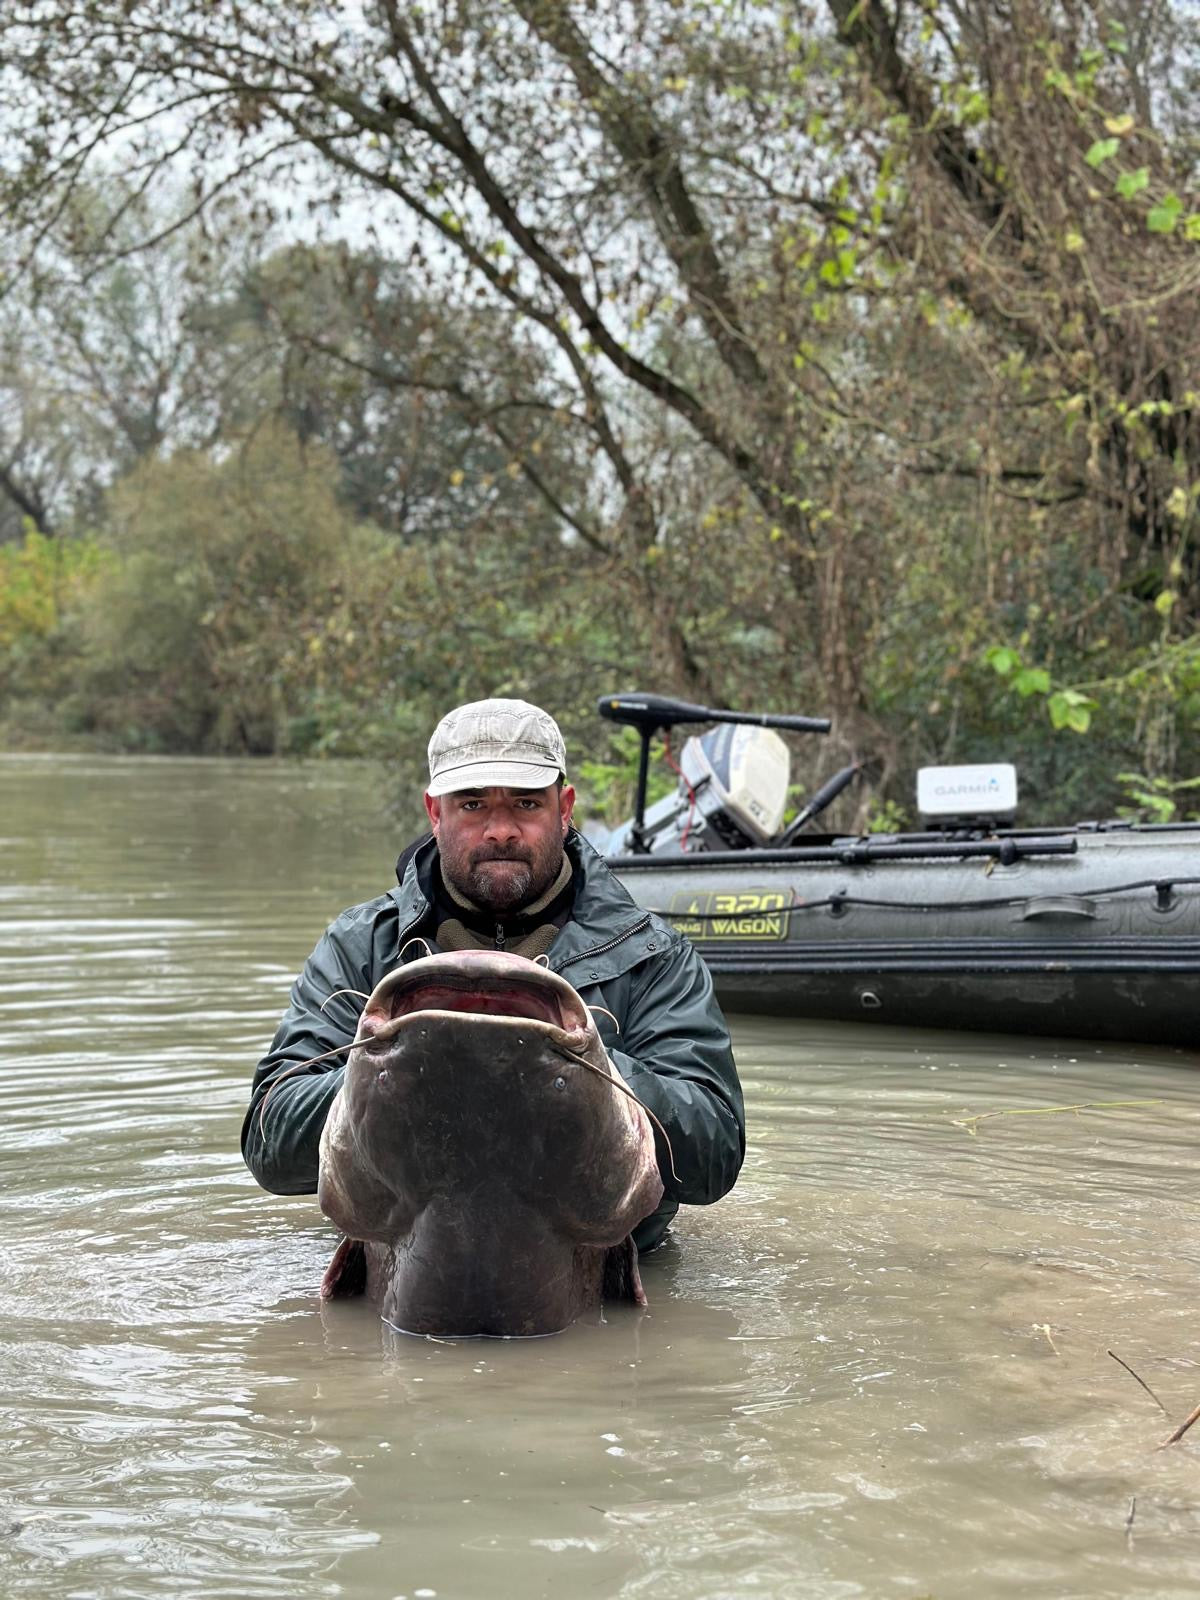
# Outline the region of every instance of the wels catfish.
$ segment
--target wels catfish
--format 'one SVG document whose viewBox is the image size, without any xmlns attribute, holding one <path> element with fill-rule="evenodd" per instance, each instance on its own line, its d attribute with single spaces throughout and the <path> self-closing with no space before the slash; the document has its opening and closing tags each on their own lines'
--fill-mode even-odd
<svg viewBox="0 0 1200 1600">
<path fill-rule="evenodd" d="M 650 1119 L 611 1064 L 584 1001 L 566 980 L 524 957 L 468 950 L 416 960 L 389 973 L 370 995 L 321 1139 L 318 1196 L 321 1209 L 346 1235 L 325 1275 L 324 1296 L 365 1291 L 381 1304 L 383 1319 L 397 1329 L 419 1334 L 525 1336 L 557 1332 L 608 1297 L 645 1304 L 631 1232 L 658 1204 L 663 1193 Z"/>
</svg>

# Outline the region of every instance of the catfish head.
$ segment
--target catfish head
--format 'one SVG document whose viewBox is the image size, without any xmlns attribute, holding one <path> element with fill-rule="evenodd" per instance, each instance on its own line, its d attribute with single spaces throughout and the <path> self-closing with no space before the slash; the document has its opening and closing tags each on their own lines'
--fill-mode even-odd
<svg viewBox="0 0 1200 1600">
<path fill-rule="evenodd" d="M 569 982 L 533 961 L 503 952 L 438 954 L 399 967 L 382 979 L 368 1000 L 321 1138 L 318 1197 L 321 1208 L 347 1236 L 325 1279 L 326 1295 L 361 1286 L 380 1303 L 384 1319 L 398 1329 L 421 1334 L 517 1336 L 556 1332 L 608 1297 L 644 1303 L 631 1233 L 663 1196 L 650 1119 L 610 1062 L 587 1007 Z"/>
</svg>

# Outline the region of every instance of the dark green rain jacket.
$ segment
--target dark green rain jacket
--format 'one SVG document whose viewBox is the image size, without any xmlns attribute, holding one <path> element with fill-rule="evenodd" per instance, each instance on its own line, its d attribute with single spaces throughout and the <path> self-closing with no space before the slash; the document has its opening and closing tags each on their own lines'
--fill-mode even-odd
<svg viewBox="0 0 1200 1600">
<path fill-rule="evenodd" d="M 638 907 L 593 848 L 572 829 L 566 845 L 577 886 L 572 914 L 549 950 L 549 967 L 572 983 L 587 1004 L 604 1008 L 618 1018 L 619 1032 L 601 1010 L 594 1015 L 602 1039 L 623 1080 L 666 1129 L 671 1156 L 658 1129 L 654 1133 L 665 1192 L 663 1204 L 634 1231 L 639 1250 L 654 1248 L 680 1205 L 713 1203 L 733 1186 L 744 1156 L 744 1108 L 727 1030 L 707 970 L 690 944 L 660 919 Z M 259 1184 L 281 1195 L 316 1192 L 320 1133 L 344 1074 L 340 1057 L 318 1062 L 282 1082 L 261 1110 L 275 1079 L 354 1037 L 362 1003 L 352 994 L 339 994 L 322 1009 L 322 1003 L 342 989 L 368 992 L 397 964 L 426 954 L 418 938 L 432 943 L 432 870 L 437 847 L 431 838 L 412 852 L 397 889 L 343 912 L 322 937 L 292 989 L 291 1002 L 265 1058 L 258 1066 L 242 1135 L 242 1154 Z"/>
</svg>

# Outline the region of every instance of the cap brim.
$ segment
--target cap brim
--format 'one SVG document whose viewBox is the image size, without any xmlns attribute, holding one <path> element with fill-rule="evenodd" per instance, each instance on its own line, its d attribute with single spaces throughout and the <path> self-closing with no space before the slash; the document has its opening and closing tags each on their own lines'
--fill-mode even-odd
<svg viewBox="0 0 1200 1600">
<path fill-rule="evenodd" d="M 556 766 L 516 762 L 494 762 L 482 761 L 457 767 L 441 773 L 430 781 L 427 792 L 432 798 L 469 789 L 499 787 L 542 789 L 554 784 L 563 775 Z"/>
</svg>

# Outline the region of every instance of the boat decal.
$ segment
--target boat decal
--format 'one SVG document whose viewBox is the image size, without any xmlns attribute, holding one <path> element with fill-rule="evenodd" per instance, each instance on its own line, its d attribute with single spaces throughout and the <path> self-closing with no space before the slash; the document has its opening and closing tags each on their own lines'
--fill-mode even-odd
<svg viewBox="0 0 1200 1600">
<path fill-rule="evenodd" d="M 676 930 L 693 941 L 783 941 L 789 936 L 793 892 L 785 887 L 737 890 L 679 892 L 672 897 L 667 914 Z"/>
</svg>

